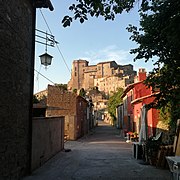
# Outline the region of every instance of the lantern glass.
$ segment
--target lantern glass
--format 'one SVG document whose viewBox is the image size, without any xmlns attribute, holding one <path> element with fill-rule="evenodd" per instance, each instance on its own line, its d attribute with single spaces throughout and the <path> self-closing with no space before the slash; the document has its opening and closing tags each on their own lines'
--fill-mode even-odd
<svg viewBox="0 0 180 180">
<path fill-rule="evenodd" d="M 51 65 L 52 59 L 54 57 L 46 53 L 45 53 L 39 56 L 41 61 L 41 64 L 45 66 Z"/>
</svg>

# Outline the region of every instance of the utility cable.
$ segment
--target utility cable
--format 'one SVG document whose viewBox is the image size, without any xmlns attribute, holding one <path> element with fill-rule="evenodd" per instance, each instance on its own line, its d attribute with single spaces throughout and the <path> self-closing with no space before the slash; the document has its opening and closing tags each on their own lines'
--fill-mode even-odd
<svg viewBox="0 0 180 180">
<path fill-rule="evenodd" d="M 41 9 L 40 8 L 40 12 L 43 18 L 48 29 L 52 36 L 52 32 L 46 20 L 44 15 L 43 14 Z"/>
<path fill-rule="evenodd" d="M 59 48 L 58 44 L 56 42 L 56 46 L 65 64 L 70 74 L 71 74 L 71 72 L 66 62 L 62 53 Z"/>
<path fill-rule="evenodd" d="M 39 73 L 37 73 L 36 79 L 35 79 L 37 83 L 37 91 L 39 91 Z M 37 72 L 40 72 L 42 65 L 40 63 L 39 71 Z"/>
<path fill-rule="evenodd" d="M 41 73 L 39 72 L 35 69 L 33 70 L 35 71 L 40 75 L 50 82 L 54 85 L 56 85 L 56 83 L 55 83 L 45 76 Z"/>
<path fill-rule="evenodd" d="M 59 84 L 55 83 L 45 76 L 39 72 L 35 69 L 33 70 L 35 71 L 44 78 L 50 82 L 55 86 L 61 91 L 62 91 L 61 87 L 57 85 Z"/>
<path fill-rule="evenodd" d="M 55 41 L 56 45 L 57 48 L 63 60 L 63 61 L 65 64 L 70 74 L 71 74 L 71 72 L 69 68 L 63 55 L 58 45 L 58 42 Z M 40 8 L 40 12 L 43 18 L 48 29 L 52 36 L 53 36 L 52 32 L 48 24 L 44 15 L 43 14 L 41 9 Z"/>
<path fill-rule="evenodd" d="M 0 17 L 4 22 L 5 23 L 12 29 L 15 34 L 17 34 L 16 38 L 17 36 L 21 41 L 25 42 L 25 41 L 16 29 L 12 26 L 10 22 L 2 16 L 0 14 Z M 50 82 L 54 85 L 56 85 L 56 83 L 55 83 L 51 80 L 45 76 L 41 73 L 40 72 L 42 66 L 41 65 L 38 72 L 37 70 L 33 68 L 35 72 L 36 72 L 44 78 Z M 51 32 L 50 28 L 49 27 L 47 23 L 47 25 L 50 32 Z M 22 68 L 20 69 L 24 70 L 20 65 L 19 68 Z M 62 56 L 62 52 L 61 55 L 63 58 L 64 60 L 63 54 Z M 28 65 L 26 64 L 24 63 L 24 65 Z M 37 79 L 38 81 L 38 77 L 37 75 Z M 59 51 L 60 53 L 60 50 Z"/>
</svg>

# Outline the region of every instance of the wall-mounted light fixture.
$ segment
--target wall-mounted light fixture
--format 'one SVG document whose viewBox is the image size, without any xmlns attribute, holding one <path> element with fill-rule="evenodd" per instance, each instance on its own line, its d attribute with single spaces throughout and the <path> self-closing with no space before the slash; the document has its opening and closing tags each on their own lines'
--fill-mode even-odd
<svg viewBox="0 0 180 180">
<path fill-rule="evenodd" d="M 59 42 L 55 41 L 55 37 L 51 34 L 49 34 L 46 32 L 44 32 L 40 30 L 36 29 L 36 42 L 40 43 L 45 45 L 45 53 L 39 56 L 40 58 L 41 64 L 45 66 L 45 69 L 47 69 L 47 66 L 51 65 L 53 56 L 51 56 L 51 55 L 47 53 L 47 46 L 49 46 L 54 47 L 56 43 L 57 44 Z"/>
<path fill-rule="evenodd" d="M 45 66 L 46 70 L 47 68 L 48 67 L 46 66 L 51 65 L 52 60 L 53 56 L 49 55 L 46 51 L 45 53 L 39 56 L 41 61 L 41 64 Z"/>
</svg>

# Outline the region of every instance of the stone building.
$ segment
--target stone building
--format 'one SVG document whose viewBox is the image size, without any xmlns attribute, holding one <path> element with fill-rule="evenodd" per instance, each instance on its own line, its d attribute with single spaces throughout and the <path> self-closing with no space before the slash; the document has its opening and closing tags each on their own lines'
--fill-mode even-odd
<svg viewBox="0 0 180 180">
<path fill-rule="evenodd" d="M 0 70 L 1 74 L 0 78 L 1 90 L 0 127 L 0 179 L 18 179 L 30 172 L 31 160 L 31 124 L 32 120 L 31 115 L 32 106 L 33 84 L 34 66 L 35 20 L 35 9 L 33 6 L 33 1 L 26 0 L 22 1 L 11 0 L 13 1 L 0 1 L 0 40 L 1 44 L 0 49 L 0 57 L 1 63 Z"/>
<path fill-rule="evenodd" d="M 77 60 L 73 61 L 71 77 L 70 81 L 68 83 L 68 88 L 69 90 L 85 88 L 83 89 L 87 90 L 91 89 L 96 86 L 100 89 L 102 90 L 106 89 L 108 94 L 111 90 L 115 91 L 119 86 L 124 88 L 127 84 L 132 83 L 136 74 L 137 73 L 133 70 L 133 66 L 131 64 L 127 65 L 119 65 L 114 61 L 103 62 L 99 63 L 96 65 L 89 65 L 89 62 L 85 60 Z M 112 84 L 116 85 L 117 86 L 113 88 L 115 89 L 110 89 L 111 86 L 112 88 Z"/>
<path fill-rule="evenodd" d="M 134 74 L 132 75 L 120 77 L 118 76 L 111 76 L 100 78 L 95 78 L 94 81 L 94 85 L 101 91 L 102 91 L 106 94 L 110 95 L 112 93 L 117 91 L 119 87 L 120 88 L 124 88 L 123 89 L 129 84 L 133 83 L 134 81 Z"/>
<path fill-rule="evenodd" d="M 91 114 L 92 111 L 91 106 L 87 100 L 82 97 L 77 95 L 74 93 L 69 92 L 61 90 L 59 87 L 48 85 L 48 87 L 47 92 L 48 90 L 47 99 L 47 104 L 46 115 L 47 117 L 56 116 L 65 116 L 65 134 L 69 136 L 67 137 L 71 140 L 75 140 L 80 137 L 88 133 L 88 130 L 93 127 L 91 127 L 91 124 L 93 124 L 92 113 Z"/>
<path fill-rule="evenodd" d="M 124 112 L 119 114 L 123 114 L 123 127 L 122 127 L 124 131 L 130 131 L 137 132 L 139 135 L 140 129 L 142 124 L 141 124 L 144 117 L 142 112 L 143 108 L 144 107 L 154 101 L 156 93 L 160 93 L 158 92 L 153 92 L 151 87 L 146 86 L 144 83 L 147 77 L 146 76 L 146 72 L 144 68 L 140 68 L 137 77 L 135 77 L 135 83 L 133 83 L 127 86 L 122 95 L 121 98 L 123 98 L 123 102 L 122 109 L 120 109 Z M 158 121 L 159 117 L 159 113 L 157 109 L 153 108 L 145 109 L 147 110 L 143 113 L 146 113 L 145 118 L 147 121 L 147 134 L 150 138 L 150 136 L 155 136 L 156 132 L 156 128 Z"/>
<path fill-rule="evenodd" d="M 0 70 L 1 73 L 0 80 L 1 87 L 0 92 L 1 96 L 0 121 L 0 179 L 14 179 L 12 180 L 20 179 L 31 171 L 31 150 L 32 128 L 32 110 L 33 88 L 34 66 L 35 31 L 36 3 L 34 0 L 12 0 L 10 1 L 0 1 L 0 40 L 1 44 L 0 49 L 0 59 L 1 63 Z M 39 7 L 45 7 L 44 1 L 39 0 Z M 50 4 L 49 0 L 45 1 L 49 4 Z"/>
<path fill-rule="evenodd" d="M 40 100 L 47 96 L 47 90 L 43 90 L 34 94 L 38 100 Z"/>
</svg>

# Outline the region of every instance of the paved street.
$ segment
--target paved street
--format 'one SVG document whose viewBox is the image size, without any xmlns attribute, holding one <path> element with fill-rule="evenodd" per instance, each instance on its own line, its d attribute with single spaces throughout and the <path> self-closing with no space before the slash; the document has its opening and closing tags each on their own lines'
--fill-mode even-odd
<svg viewBox="0 0 180 180">
<path fill-rule="evenodd" d="M 137 160 L 132 157 L 132 145 L 125 142 L 126 141 L 119 136 L 119 131 L 115 128 L 100 121 L 98 127 L 96 127 L 90 135 L 84 137 L 77 141 L 71 141 L 65 143 L 65 149 L 71 149 L 71 152 L 60 152 L 39 169 L 33 172 L 31 176 L 24 178 L 24 180 L 99 180 L 97 179 L 106 180 L 146 180 L 171 180 L 171 173 L 167 170 L 158 169 L 155 167 L 148 165 L 144 165 Z"/>
</svg>

